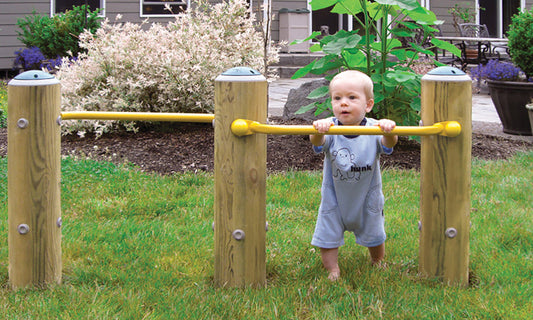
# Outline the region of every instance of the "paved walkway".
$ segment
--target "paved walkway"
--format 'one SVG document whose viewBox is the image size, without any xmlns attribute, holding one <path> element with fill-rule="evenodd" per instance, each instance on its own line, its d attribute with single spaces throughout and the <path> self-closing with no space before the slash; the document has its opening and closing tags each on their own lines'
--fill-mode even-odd
<svg viewBox="0 0 533 320">
<path fill-rule="evenodd" d="M 473 94 L 472 109 L 473 131 L 492 135 L 496 135 L 512 139 L 518 139 L 533 142 L 533 136 L 521 136 L 511 135 L 503 133 L 500 119 L 489 95 L 485 94 Z M 282 116 L 284 108 L 290 89 L 297 88 L 304 83 L 315 80 L 315 78 L 301 78 L 296 80 L 288 79 L 279 79 L 269 84 L 269 103 L 268 112 L 270 116 Z"/>
</svg>

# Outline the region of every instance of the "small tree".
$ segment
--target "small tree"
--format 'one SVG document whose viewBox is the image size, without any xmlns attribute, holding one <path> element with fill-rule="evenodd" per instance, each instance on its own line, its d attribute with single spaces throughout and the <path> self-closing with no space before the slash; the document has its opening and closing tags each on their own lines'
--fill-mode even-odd
<svg viewBox="0 0 533 320">
<path fill-rule="evenodd" d="M 17 31 L 19 40 L 28 48 L 37 47 L 47 59 L 54 59 L 59 56 L 64 57 L 70 54 L 77 56 L 80 51 L 79 40 L 79 35 L 86 30 L 94 34 L 99 27 L 102 18 L 98 16 L 100 9 L 94 11 L 90 11 L 88 6 L 84 5 L 80 6 L 74 6 L 72 10 L 68 10 L 64 13 L 55 15 L 52 17 L 45 15 L 37 15 L 35 11 L 31 15 L 18 20 L 17 24 L 21 31 Z"/>
<path fill-rule="evenodd" d="M 325 53 L 324 57 L 314 61 L 297 71 L 293 78 L 302 77 L 309 73 L 316 74 L 325 74 L 326 79 L 330 79 L 337 73 L 346 69 L 359 70 L 369 75 L 374 83 L 375 106 L 370 116 L 378 118 L 390 118 L 403 125 L 417 125 L 419 120 L 420 102 L 420 76 L 411 68 L 421 55 L 431 57 L 435 55 L 433 48 L 446 49 L 459 57 L 460 50 L 447 42 L 434 38 L 433 34 L 438 31 L 433 26 L 441 23 L 431 11 L 421 7 L 417 0 L 312 0 L 311 5 L 314 11 L 334 6 L 331 12 L 351 15 L 361 26 L 363 36 L 359 35 L 360 30 L 348 31 L 341 30 L 334 35 L 319 38 L 320 32 L 315 32 L 302 42 L 314 39 L 320 43 L 311 46 L 311 51 L 321 51 Z M 407 48 L 403 47 L 398 37 L 414 37 L 419 30 L 423 30 L 423 40 L 419 43 L 431 43 L 431 47 L 423 47 L 416 43 L 410 42 Z M 301 113 L 316 109 L 315 114 L 320 114 L 332 106 L 329 98 L 324 102 L 311 104 L 300 109 Z M 309 98 L 313 99 L 328 96 L 328 87 L 321 87 L 310 93 Z M 443 64 L 434 61 L 438 66 Z"/>
</svg>

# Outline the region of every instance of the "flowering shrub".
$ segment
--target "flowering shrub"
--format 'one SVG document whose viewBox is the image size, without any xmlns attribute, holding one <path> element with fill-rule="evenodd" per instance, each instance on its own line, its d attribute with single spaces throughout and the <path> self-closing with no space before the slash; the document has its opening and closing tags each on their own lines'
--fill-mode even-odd
<svg viewBox="0 0 533 320">
<path fill-rule="evenodd" d="M 502 62 L 498 60 L 491 60 L 485 65 L 478 65 L 476 68 L 472 69 L 472 74 L 474 78 L 478 80 L 485 79 L 503 81 L 517 81 L 521 77 L 522 71 L 517 67 L 513 64 L 508 62 Z"/>
<path fill-rule="evenodd" d="M 191 112 L 200 113 L 213 112 L 214 96 L 214 79 L 225 70 L 237 66 L 247 66 L 261 71 L 265 70 L 263 37 L 254 24 L 254 17 L 249 13 L 245 0 L 231 0 L 212 6 L 203 2 L 165 25 L 153 23 L 148 27 L 146 21 L 141 25 L 126 22 L 113 24 L 105 21 L 95 35 L 87 32 L 80 35 L 80 46 L 88 51 L 79 55 L 78 61 L 63 64 L 57 74 L 63 85 L 63 110 L 173 112 Z M 108 121 L 71 121 L 65 126 L 68 132 L 77 131 L 81 135 L 87 130 L 99 135 L 114 128 L 118 124 Z M 274 47 L 269 55 L 268 64 L 278 59 L 278 48 Z M 122 123 L 128 129 L 136 129 L 133 123 Z"/>
<path fill-rule="evenodd" d="M 36 47 L 27 48 L 21 49 L 15 52 L 16 57 L 14 61 L 14 68 L 21 68 L 27 70 L 46 69 L 50 71 L 60 66 L 62 62 L 62 58 L 58 56 L 56 59 L 46 59 L 40 49 Z"/>
<path fill-rule="evenodd" d="M 16 57 L 14 61 L 15 68 L 20 67 L 26 70 L 41 69 L 42 62 L 45 58 L 40 49 L 36 47 L 29 47 L 31 48 L 26 48 L 15 51 Z"/>
</svg>

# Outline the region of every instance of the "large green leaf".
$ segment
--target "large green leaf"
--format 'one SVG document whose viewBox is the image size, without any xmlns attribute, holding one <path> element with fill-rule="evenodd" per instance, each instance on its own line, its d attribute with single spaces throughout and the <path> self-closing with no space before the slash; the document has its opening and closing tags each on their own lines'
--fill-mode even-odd
<svg viewBox="0 0 533 320">
<path fill-rule="evenodd" d="M 332 10 L 331 13 L 344 14 L 355 15 L 363 11 L 363 7 L 361 6 L 361 2 L 357 0 L 339 0 L 338 2 Z"/>
<path fill-rule="evenodd" d="M 452 44 L 446 41 L 441 40 L 434 38 L 431 41 L 432 44 L 441 49 L 447 50 L 456 56 L 459 57 L 461 56 L 461 51 L 459 48 Z"/>
<path fill-rule="evenodd" d="M 303 106 L 294 113 L 295 114 L 303 114 L 316 108 L 316 101 L 305 106 Z"/>
<path fill-rule="evenodd" d="M 355 48 L 361 39 L 361 37 L 357 34 L 345 34 L 341 32 L 338 32 L 333 40 L 323 46 L 322 50 L 328 54 L 334 54 L 339 55 L 344 49 Z"/>
<path fill-rule="evenodd" d="M 444 22 L 441 20 L 437 20 L 435 13 L 422 7 L 420 7 L 416 9 L 411 11 L 406 12 L 407 16 L 419 24 L 423 24 L 432 25 L 442 24 Z"/>
<path fill-rule="evenodd" d="M 340 0 L 312 0 L 310 3 L 311 6 L 313 10 L 318 10 L 330 7 L 336 4 Z"/>
<path fill-rule="evenodd" d="M 359 51 L 355 53 L 345 54 L 343 52 L 343 57 L 349 69 L 354 69 L 360 67 L 365 67 L 367 62 L 367 58 L 365 54 L 363 52 Z"/>
<path fill-rule="evenodd" d="M 394 80 L 398 82 L 405 82 L 411 80 L 416 79 L 416 75 L 411 72 L 394 70 L 389 72 L 386 75 L 387 78 Z"/>
<path fill-rule="evenodd" d="M 426 49 L 423 47 L 415 43 L 410 42 L 409 44 L 418 52 L 428 55 L 433 56 L 436 54 L 433 51 Z"/>
<path fill-rule="evenodd" d="M 300 44 L 308 41 L 315 38 L 317 36 L 321 34 L 321 32 L 319 31 L 315 31 L 308 37 L 304 39 L 297 39 L 290 43 L 290 45 Z"/>
<path fill-rule="evenodd" d="M 409 10 L 413 10 L 420 6 L 420 5 L 417 0 L 375 0 L 376 2 L 381 4 L 384 5 L 391 5 L 391 6 L 395 5 L 402 9 Z"/>
<path fill-rule="evenodd" d="M 311 91 L 307 97 L 309 99 L 316 99 L 321 98 L 328 95 L 329 93 L 329 87 L 327 86 L 323 86 L 316 89 L 315 88 L 312 92 Z"/>
<path fill-rule="evenodd" d="M 328 55 L 316 61 L 315 65 L 313 67 L 310 71 L 310 73 L 315 74 L 320 74 L 325 73 L 333 69 L 337 69 L 343 66 L 343 62 L 342 61 L 339 57 L 338 55 Z"/>
<path fill-rule="evenodd" d="M 404 28 L 394 28 L 396 29 L 392 29 L 391 32 L 392 34 L 398 37 L 413 37 L 417 34 L 416 33 Z"/>
<path fill-rule="evenodd" d="M 403 46 L 402 45 L 402 44 L 398 39 L 394 38 L 390 39 L 387 39 L 386 48 L 387 51 L 390 51 L 395 48 Z M 371 43 L 371 46 L 374 50 L 381 51 L 382 42 L 373 42 L 375 43 Z"/>
<path fill-rule="evenodd" d="M 308 74 L 313 68 L 316 62 L 317 61 L 312 61 L 312 62 L 305 66 L 297 70 L 293 76 L 292 75 L 291 79 L 297 79 L 302 77 Z"/>
<path fill-rule="evenodd" d="M 419 112 L 421 111 L 421 101 L 420 97 L 416 97 L 411 101 L 410 106 L 411 108 L 416 111 Z"/>
</svg>

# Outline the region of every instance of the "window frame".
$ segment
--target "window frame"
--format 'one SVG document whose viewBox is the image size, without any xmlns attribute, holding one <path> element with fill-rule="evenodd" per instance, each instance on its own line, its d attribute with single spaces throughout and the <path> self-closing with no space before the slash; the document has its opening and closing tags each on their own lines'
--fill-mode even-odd
<svg viewBox="0 0 533 320">
<path fill-rule="evenodd" d="M 163 17 L 161 18 L 168 17 L 173 17 L 177 15 L 178 14 L 170 14 L 172 13 L 166 14 L 145 14 L 143 11 L 143 6 L 146 2 L 156 4 L 154 5 L 158 5 L 159 2 L 164 7 L 166 1 L 162 0 L 139 0 L 139 16 L 143 18 L 154 17 Z M 180 2 L 184 3 L 186 5 L 187 9 L 190 8 L 190 0 L 181 0 Z"/>
<path fill-rule="evenodd" d="M 56 1 L 58 0 L 50 0 L 50 15 L 51 17 L 57 14 L 61 14 L 63 12 L 56 13 Z M 100 8 L 101 10 L 99 14 L 100 17 L 105 17 L 106 13 L 106 0 L 99 0 L 100 4 Z"/>
</svg>

